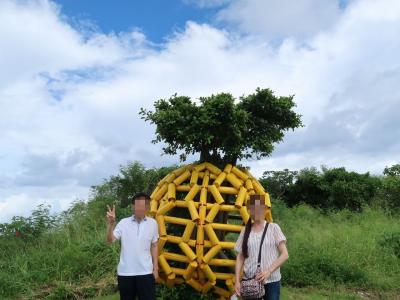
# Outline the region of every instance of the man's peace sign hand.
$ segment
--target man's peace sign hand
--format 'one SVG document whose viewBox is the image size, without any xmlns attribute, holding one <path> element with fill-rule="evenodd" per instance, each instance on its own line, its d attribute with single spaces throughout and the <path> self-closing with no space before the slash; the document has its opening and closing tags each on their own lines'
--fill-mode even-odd
<svg viewBox="0 0 400 300">
<path fill-rule="evenodd" d="M 106 215 L 108 223 L 111 225 L 115 223 L 116 216 L 115 211 L 115 205 L 113 205 L 112 209 L 111 209 L 108 204 L 107 207 L 107 215 Z"/>
</svg>

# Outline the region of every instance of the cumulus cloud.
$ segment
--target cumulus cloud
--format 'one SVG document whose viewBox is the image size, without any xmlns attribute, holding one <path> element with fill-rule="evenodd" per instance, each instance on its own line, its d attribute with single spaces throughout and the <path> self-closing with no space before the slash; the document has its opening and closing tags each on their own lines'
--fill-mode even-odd
<svg viewBox="0 0 400 300">
<path fill-rule="evenodd" d="M 242 162 L 252 167 L 254 174 L 261 175 L 264 170 L 285 168 L 296 169 L 313 165 L 344 166 L 355 171 L 380 173 L 385 166 L 400 160 L 399 128 L 400 96 L 398 91 L 400 42 L 397 37 L 400 26 L 400 4 L 396 1 L 354 1 L 342 8 L 334 1 L 318 9 L 330 11 L 328 23 L 318 20 L 310 20 L 311 24 L 298 31 L 296 25 L 271 34 L 265 31 L 266 25 L 261 22 L 250 23 L 245 35 L 242 27 L 230 26 L 227 18 L 229 10 L 236 9 L 241 13 L 239 2 L 234 1 L 221 8 L 218 18 L 225 17 L 228 26 L 222 29 L 209 24 L 188 23 L 181 31 L 172 33 L 163 45 L 155 45 L 138 30 L 115 34 L 94 31 L 89 34 L 71 26 L 60 7 L 49 1 L 0 1 L 0 66 L 0 123 L 0 222 L 7 220 L 14 214 L 26 214 L 41 201 L 53 204 L 56 210 L 63 209 L 76 198 L 86 198 L 91 185 L 98 184 L 128 161 L 139 160 L 149 167 L 174 164 L 179 158 L 171 156 L 160 156 L 162 146 L 149 143 L 154 137 L 154 126 L 145 123 L 138 116 L 139 107 L 151 108 L 154 101 L 176 93 L 197 97 L 220 92 L 231 92 L 237 97 L 254 91 L 256 87 L 270 87 L 279 95 L 295 94 L 298 112 L 302 114 L 305 127 L 287 135 L 284 143 L 278 145 L 272 156 L 264 160 Z M 314 4 L 311 0 L 301 8 L 303 19 L 313 14 Z M 269 37 L 279 36 L 281 43 L 275 44 Z M 288 14 L 300 13 L 295 5 Z"/>
<path fill-rule="evenodd" d="M 295 1 L 287 0 L 236 0 L 230 2 L 227 6 L 218 12 L 217 16 L 217 20 L 232 25 L 246 33 L 261 34 L 271 40 L 292 37 L 301 39 L 306 38 L 330 28 L 337 20 L 340 16 L 341 12 L 341 1 L 337 0 L 299 0 Z"/>
</svg>

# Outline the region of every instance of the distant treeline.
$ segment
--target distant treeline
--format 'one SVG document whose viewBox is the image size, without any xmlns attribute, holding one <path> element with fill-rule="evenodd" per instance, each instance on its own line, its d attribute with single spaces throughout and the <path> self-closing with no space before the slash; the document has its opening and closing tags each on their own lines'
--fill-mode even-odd
<svg viewBox="0 0 400 300">
<path fill-rule="evenodd" d="M 355 172 L 350 172 L 343 168 L 330 168 L 322 167 L 320 172 L 316 167 L 307 168 L 297 171 L 291 171 L 287 169 L 280 171 L 265 171 L 260 181 L 269 193 L 273 199 L 281 198 L 289 207 L 304 203 L 316 208 L 320 208 L 324 210 L 335 210 L 348 209 L 355 212 L 360 211 L 366 205 L 374 207 L 379 206 L 391 213 L 400 213 L 400 163 L 389 167 L 385 168 L 382 175 L 378 176 L 367 173 L 362 174 Z"/>
</svg>

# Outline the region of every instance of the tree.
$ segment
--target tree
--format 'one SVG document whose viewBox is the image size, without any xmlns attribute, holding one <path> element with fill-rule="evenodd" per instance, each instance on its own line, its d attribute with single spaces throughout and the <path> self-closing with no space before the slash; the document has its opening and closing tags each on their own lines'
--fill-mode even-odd
<svg viewBox="0 0 400 300">
<path fill-rule="evenodd" d="M 198 103 L 192 101 L 190 97 L 174 95 L 167 100 L 161 99 L 155 102 L 153 111 L 142 108 L 139 113 L 144 120 L 156 125 L 156 138 L 151 142 L 155 143 L 162 142 L 166 144 L 163 148 L 164 153 L 174 155 L 180 152 L 180 161 L 185 161 L 188 154 L 200 153 L 200 162 L 208 161 L 221 167 L 228 163 L 236 164 L 237 160 L 253 158 L 259 159 L 270 155 L 274 148 L 274 143 L 281 142 L 286 131 L 302 126 L 300 115 L 293 111 L 295 104 L 292 96 L 277 97 L 270 89 L 262 89 L 258 88 L 255 93 L 240 97 L 238 102 L 230 93 L 223 93 L 200 98 Z"/>
<path fill-rule="evenodd" d="M 161 180 L 165 175 L 179 167 L 176 165 L 168 167 L 154 168 L 147 169 L 140 162 L 136 161 L 120 168 L 120 174 L 111 177 L 108 182 L 108 187 L 116 194 L 120 201 L 122 207 L 125 207 L 132 203 L 132 197 L 139 192 L 145 192 L 151 195 L 151 192 L 156 186 L 159 180 Z"/>
<path fill-rule="evenodd" d="M 205 97 L 200 97 L 198 103 L 187 96 L 174 95 L 168 99 L 161 99 L 155 102 L 153 111 L 141 108 L 140 112 L 141 118 L 156 125 L 156 138 L 151 142 L 156 143 L 162 142 L 166 145 L 163 148 L 164 153 L 174 155 L 180 152 L 180 160 L 184 162 L 189 154 L 200 153 L 200 162 L 207 161 L 222 168 L 229 163 L 236 165 L 238 160 L 243 159 L 266 157 L 271 154 L 274 148 L 273 144 L 282 141 L 285 131 L 302 126 L 300 115 L 293 111 L 295 104 L 293 100 L 294 96 L 278 97 L 269 89 L 262 89 L 258 88 L 255 93 L 240 97 L 238 101 L 229 93 L 222 93 Z M 219 223 L 227 223 L 228 212 L 221 212 L 217 217 Z M 221 230 L 216 232 L 219 239 L 224 241 L 225 231 Z M 232 201 L 228 196 L 227 203 Z M 219 255 L 226 255 L 221 251 Z"/>
<path fill-rule="evenodd" d="M 400 177 L 400 164 L 396 164 L 389 167 L 385 167 L 383 174 L 387 176 L 396 176 Z"/>
<path fill-rule="evenodd" d="M 298 173 L 297 171 L 292 171 L 285 169 L 281 171 L 265 171 L 259 181 L 272 197 L 277 198 L 282 198 L 293 185 L 297 177 Z"/>
</svg>

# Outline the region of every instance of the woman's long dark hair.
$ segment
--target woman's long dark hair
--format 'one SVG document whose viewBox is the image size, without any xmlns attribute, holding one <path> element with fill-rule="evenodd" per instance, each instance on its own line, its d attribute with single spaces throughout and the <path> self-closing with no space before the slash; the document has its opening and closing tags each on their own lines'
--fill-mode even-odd
<svg viewBox="0 0 400 300">
<path fill-rule="evenodd" d="M 248 258 L 248 239 L 251 231 L 252 221 L 251 217 L 250 216 L 245 226 L 244 237 L 243 236 L 242 251 L 243 255 L 245 259 Z"/>
<path fill-rule="evenodd" d="M 249 218 L 245 226 L 245 228 L 242 245 L 242 252 L 245 259 L 248 258 L 248 239 L 250 234 L 253 221 L 250 215 Z M 250 195 L 250 198 L 247 204 L 250 205 L 255 205 L 255 200 L 260 200 L 265 201 L 264 195 Z"/>
</svg>

